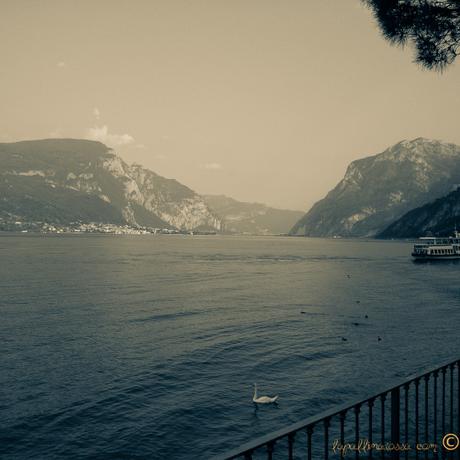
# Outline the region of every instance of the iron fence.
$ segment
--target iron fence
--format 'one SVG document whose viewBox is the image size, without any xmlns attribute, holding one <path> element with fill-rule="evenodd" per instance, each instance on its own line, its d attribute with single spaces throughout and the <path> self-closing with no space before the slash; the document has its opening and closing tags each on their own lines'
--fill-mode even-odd
<svg viewBox="0 0 460 460">
<path fill-rule="evenodd" d="M 362 400 L 342 405 L 298 422 L 280 430 L 254 440 L 215 458 L 221 460 L 237 459 L 252 460 L 263 458 L 270 460 L 283 459 L 296 460 L 360 458 L 401 460 L 406 459 L 460 459 L 460 446 L 458 446 L 460 434 L 459 418 L 460 410 L 460 359 L 438 368 L 416 375 L 389 389 Z"/>
</svg>

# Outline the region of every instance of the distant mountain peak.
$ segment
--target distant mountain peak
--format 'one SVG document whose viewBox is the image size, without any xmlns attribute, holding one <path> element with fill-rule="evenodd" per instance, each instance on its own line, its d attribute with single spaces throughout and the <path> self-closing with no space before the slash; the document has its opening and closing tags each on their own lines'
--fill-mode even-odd
<svg viewBox="0 0 460 460">
<path fill-rule="evenodd" d="M 437 154 L 448 155 L 459 155 L 458 148 L 455 144 L 444 142 L 439 140 L 423 138 L 422 136 L 412 140 L 403 140 L 390 147 L 376 157 L 387 158 L 392 158 L 394 159 L 398 157 L 401 159 L 407 160 L 413 157 L 424 157 L 432 155 L 435 150 Z"/>
<path fill-rule="evenodd" d="M 25 152 L 28 152 L 32 150 L 43 152 L 45 149 L 49 152 L 54 152 L 59 151 L 64 154 L 77 148 L 85 150 L 90 150 L 95 153 L 110 152 L 113 150 L 101 142 L 87 139 L 67 138 L 42 138 L 44 139 L 25 140 L 0 143 L 0 145 L 8 145 L 10 150 L 15 150 L 19 149 Z"/>
<path fill-rule="evenodd" d="M 261 203 L 242 202 L 230 197 L 223 195 L 204 195 L 204 198 L 209 207 L 225 220 L 225 225 L 226 231 L 234 233 L 261 234 L 276 234 L 287 233 L 292 226 L 303 214 L 302 212 L 273 208 Z"/>
<path fill-rule="evenodd" d="M 401 145 L 405 147 L 416 145 L 425 144 L 438 144 L 443 143 L 439 140 L 426 138 L 424 137 L 419 137 L 409 140 L 405 139 L 396 144 L 396 146 Z"/>
</svg>

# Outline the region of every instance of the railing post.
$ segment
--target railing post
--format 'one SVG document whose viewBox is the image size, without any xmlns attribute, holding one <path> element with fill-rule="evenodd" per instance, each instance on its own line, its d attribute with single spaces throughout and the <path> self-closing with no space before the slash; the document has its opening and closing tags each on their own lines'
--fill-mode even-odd
<svg viewBox="0 0 460 460">
<path fill-rule="evenodd" d="M 307 427 L 307 460 L 312 460 L 312 438 L 314 426 L 315 425 L 311 425 Z"/>
<path fill-rule="evenodd" d="M 400 453 L 396 446 L 400 443 L 400 388 L 398 387 L 391 390 L 391 443 L 396 447 L 392 451 L 390 456 L 392 460 L 400 460 Z"/>
<path fill-rule="evenodd" d="M 294 456 L 293 453 L 293 447 L 294 443 L 295 433 L 290 433 L 288 436 L 288 458 L 289 460 L 293 460 Z"/>
<path fill-rule="evenodd" d="M 329 459 L 329 432 L 330 422 L 330 418 L 326 418 L 324 421 L 324 459 L 327 460 Z"/>
<path fill-rule="evenodd" d="M 275 441 L 271 441 L 267 443 L 267 460 L 271 460 L 273 459 L 273 455 L 275 443 Z"/>
<path fill-rule="evenodd" d="M 344 427 L 346 416 L 346 411 L 344 411 L 340 413 L 340 442 L 342 446 L 345 444 L 345 440 Z M 344 452 L 342 448 L 340 451 L 340 458 L 341 460 L 344 459 Z M 459 370 L 460 368 L 460 363 L 459 365 Z"/>
</svg>

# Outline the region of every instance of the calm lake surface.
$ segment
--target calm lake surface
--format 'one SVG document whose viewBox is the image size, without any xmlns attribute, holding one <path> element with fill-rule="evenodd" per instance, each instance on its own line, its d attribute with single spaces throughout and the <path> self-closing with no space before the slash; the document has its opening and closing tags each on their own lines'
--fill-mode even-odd
<svg viewBox="0 0 460 460">
<path fill-rule="evenodd" d="M 193 236 L 77 236 L 5 235 L 0 237 L 0 458 L 9 459 L 204 459 L 349 399 L 365 397 L 419 371 L 459 358 L 460 290 L 460 263 L 414 264 L 409 257 L 411 245 L 406 242 L 335 240 L 296 238 Z M 253 382 L 257 382 L 262 394 L 280 394 L 279 404 L 255 409 L 251 401 Z"/>
</svg>

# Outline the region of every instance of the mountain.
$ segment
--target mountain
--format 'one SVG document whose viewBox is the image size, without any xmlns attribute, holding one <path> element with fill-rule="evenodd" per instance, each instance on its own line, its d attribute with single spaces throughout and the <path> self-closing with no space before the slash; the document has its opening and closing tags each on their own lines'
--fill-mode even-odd
<svg viewBox="0 0 460 460">
<path fill-rule="evenodd" d="M 88 140 L 68 139 L 46 139 L 0 144 L 0 220 L 4 222 L 14 220 L 39 221 L 64 224 L 76 221 L 89 222 L 102 222 L 190 230 L 221 230 L 223 221 L 210 210 L 201 196 L 175 180 L 162 177 L 153 172 L 138 165 L 129 165 L 102 143 Z"/>
<path fill-rule="evenodd" d="M 377 236 L 381 238 L 416 238 L 422 236 L 447 236 L 452 234 L 455 228 L 460 228 L 460 187 L 446 196 L 412 210 L 405 214 L 399 219 L 393 223 Z"/>
<path fill-rule="evenodd" d="M 304 212 L 271 208 L 263 204 L 242 202 L 236 200 L 223 195 L 203 195 L 204 199 L 208 206 L 224 219 L 226 231 L 234 233 L 267 234 L 276 234 L 287 233 L 292 226 L 303 214 Z"/>
<path fill-rule="evenodd" d="M 306 215 L 293 226 L 290 233 L 309 236 L 332 236 L 336 235 L 354 237 L 375 236 L 408 211 L 449 193 L 460 185 L 460 146 L 422 138 L 409 141 L 402 141 L 379 154 L 354 161 L 349 165 L 344 177 L 333 190 L 328 193 L 326 197 L 315 204 Z"/>
</svg>

